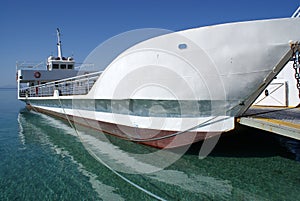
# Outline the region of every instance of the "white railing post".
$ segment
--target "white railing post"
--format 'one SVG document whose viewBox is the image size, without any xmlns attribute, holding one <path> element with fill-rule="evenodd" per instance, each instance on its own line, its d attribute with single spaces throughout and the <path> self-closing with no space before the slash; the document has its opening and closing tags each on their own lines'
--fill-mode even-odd
<svg viewBox="0 0 300 201">
<path fill-rule="evenodd" d="M 291 18 L 295 18 L 300 17 L 300 5 L 298 8 L 291 17 Z"/>
</svg>

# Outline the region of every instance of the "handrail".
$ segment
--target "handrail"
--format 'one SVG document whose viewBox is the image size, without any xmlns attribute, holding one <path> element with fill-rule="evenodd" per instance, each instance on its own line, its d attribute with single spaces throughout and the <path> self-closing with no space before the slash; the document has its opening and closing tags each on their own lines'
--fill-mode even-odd
<svg viewBox="0 0 300 201">
<path fill-rule="evenodd" d="M 291 17 L 292 18 L 296 18 L 300 17 L 300 5 L 298 8 Z"/>
<path fill-rule="evenodd" d="M 101 75 L 102 71 L 100 72 L 96 72 L 69 78 L 59 80 L 50 82 L 44 84 L 32 86 L 31 87 L 21 88 L 19 94 L 20 97 L 45 97 L 54 96 L 54 91 L 58 89 L 59 95 L 69 96 L 70 95 L 84 95 L 88 93 L 91 89 L 100 75 Z"/>
<path fill-rule="evenodd" d="M 17 70 L 26 69 L 26 68 L 29 69 L 35 69 L 44 68 L 45 66 L 45 62 L 41 61 L 42 62 L 33 62 L 21 61 L 17 61 L 16 64 L 16 68 Z"/>
<path fill-rule="evenodd" d="M 98 72 L 90 73 L 86 74 L 73 77 L 69 78 L 67 78 L 55 81 L 47 82 L 47 83 L 34 86 L 35 87 L 40 87 L 51 84 L 59 84 L 64 82 L 64 83 L 68 81 L 73 80 L 79 79 L 85 77 L 89 77 L 95 75 L 99 75 L 104 71 L 100 71 Z"/>
<path fill-rule="evenodd" d="M 35 61 L 16 61 L 16 70 L 35 69 L 46 69 L 46 62 L 44 61 L 39 62 Z M 93 68 L 94 66 L 94 64 L 90 63 L 77 63 L 76 61 L 76 67 L 75 65 L 74 69 L 89 68 Z"/>
</svg>

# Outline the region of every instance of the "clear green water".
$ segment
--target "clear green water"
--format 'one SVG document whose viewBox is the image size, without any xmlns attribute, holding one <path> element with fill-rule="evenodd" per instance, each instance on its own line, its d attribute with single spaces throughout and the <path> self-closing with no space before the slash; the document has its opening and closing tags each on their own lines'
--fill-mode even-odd
<svg viewBox="0 0 300 201">
<path fill-rule="evenodd" d="M 67 122 L 43 115 L 27 111 L 22 103 L 16 100 L 15 90 L 0 89 L 0 191 L 0 200 L 151 200 L 155 199 L 126 182 L 90 155 Z M 299 142 L 282 138 L 256 130 L 243 127 L 238 130 L 222 136 L 212 153 L 201 161 L 198 157 L 200 143 L 195 144 L 178 160 L 170 166 L 161 171 L 149 174 L 129 174 L 121 172 L 121 174 L 131 181 L 165 200 L 300 200 L 300 163 L 296 159 L 299 155 Z M 158 151 L 152 148 L 110 137 L 111 147 L 120 154 L 126 152 L 143 154 Z M 90 146 L 95 140 L 96 132 L 83 128 L 80 132 L 84 136 L 90 135 L 94 141 L 90 141 Z M 103 147 L 98 147 L 100 151 L 99 156 L 106 161 L 113 157 L 110 153 L 103 153 Z M 109 164 L 123 165 L 112 158 Z M 130 165 L 131 161 L 124 161 L 124 164 Z M 98 142 L 98 146 L 105 144 Z"/>
</svg>

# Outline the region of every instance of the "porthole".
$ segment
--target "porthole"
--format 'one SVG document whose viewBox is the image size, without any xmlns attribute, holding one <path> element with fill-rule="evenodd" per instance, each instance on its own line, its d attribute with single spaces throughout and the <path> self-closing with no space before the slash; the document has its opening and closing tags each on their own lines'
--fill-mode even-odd
<svg viewBox="0 0 300 201">
<path fill-rule="evenodd" d="M 187 48 L 187 44 L 183 43 L 181 44 L 180 45 L 179 43 L 178 48 L 182 50 Z"/>
</svg>

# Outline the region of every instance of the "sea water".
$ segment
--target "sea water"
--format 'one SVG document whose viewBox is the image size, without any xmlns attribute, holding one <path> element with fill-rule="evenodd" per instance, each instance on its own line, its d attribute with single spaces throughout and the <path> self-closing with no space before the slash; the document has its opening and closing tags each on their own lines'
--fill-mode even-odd
<svg viewBox="0 0 300 201">
<path fill-rule="evenodd" d="M 102 140 L 100 133 L 83 128 L 76 127 L 68 122 L 31 111 L 26 110 L 24 104 L 16 99 L 16 89 L 0 89 L 0 200 L 121 200 L 245 200 L 300 200 L 300 179 L 299 142 L 257 130 L 243 127 L 222 136 L 213 150 L 207 157 L 200 159 L 199 152 L 202 142 L 193 145 L 180 157 L 162 169 L 145 174 L 133 174 L 117 168 L 135 168 L 140 163 L 145 167 L 151 167 L 156 164 L 138 161 L 131 153 L 143 154 L 147 156 L 151 153 L 157 153 L 156 149 L 111 137 Z"/>
</svg>

